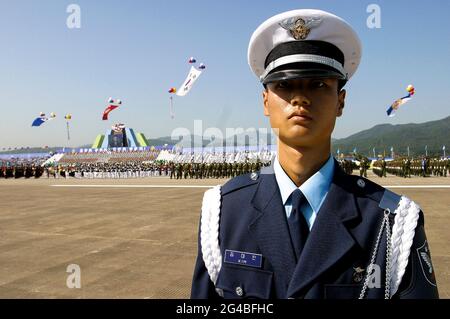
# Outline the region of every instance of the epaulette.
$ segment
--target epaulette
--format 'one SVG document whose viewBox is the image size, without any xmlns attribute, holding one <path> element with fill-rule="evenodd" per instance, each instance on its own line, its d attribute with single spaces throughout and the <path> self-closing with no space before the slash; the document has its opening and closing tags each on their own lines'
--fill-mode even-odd
<svg viewBox="0 0 450 319">
<path fill-rule="evenodd" d="M 251 173 L 240 175 L 230 180 L 222 186 L 221 192 L 222 196 L 232 192 L 249 186 L 258 183 L 259 176 L 259 172 L 254 172 L 252 173 Z"/>
<path fill-rule="evenodd" d="M 357 194 L 371 199 L 377 202 L 381 202 L 384 196 L 386 189 L 382 186 L 368 179 L 359 176 L 351 175 L 351 176 L 354 181 L 352 184 L 353 188 Z M 389 192 L 395 195 L 395 193 Z"/>
<path fill-rule="evenodd" d="M 352 177 L 355 181 L 356 188 L 358 193 L 375 201 L 379 203 L 379 207 L 384 210 L 389 209 L 390 213 L 394 213 L 398 207 L 400 203 L 402 196 L 395 193 L 374 182 L 362 177 L 354 176 L 352 174 Z"/>
</svg>

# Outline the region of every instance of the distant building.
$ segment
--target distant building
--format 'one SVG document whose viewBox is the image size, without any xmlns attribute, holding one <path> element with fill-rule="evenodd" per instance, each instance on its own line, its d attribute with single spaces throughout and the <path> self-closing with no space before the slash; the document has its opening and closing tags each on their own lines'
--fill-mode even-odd
<svg viewBox="0 0 450 319">
<path fill-rule="evenodd" d="M 127 147 L 144 147 L 148 146 L 147 140 L 143 133 L 136 133 L 132 128 L 128 128 L 123 124 L 119 123 L 112 126 L 111 130 L 107 130 L 105 134 L 101 134 L 97 136 L 92 146 L 93 149 L 104 148 Z"/>
</svg>

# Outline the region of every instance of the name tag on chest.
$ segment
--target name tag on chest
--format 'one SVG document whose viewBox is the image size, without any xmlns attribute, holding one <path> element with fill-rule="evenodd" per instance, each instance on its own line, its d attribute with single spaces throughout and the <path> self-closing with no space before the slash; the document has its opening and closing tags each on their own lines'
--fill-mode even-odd
<svg viewBox="0 0 450 319">
<path fill-rule="evenodd" d="M 243 265 L 251 267 L 260 268 L 262 267 L 262 256 L 261 254 L 257 254 L 246 252 L 237 251 L 231 250 L 225 250 L 225 255 L 224 262 L 227 263 L 234 264 Z"/>
</svg>

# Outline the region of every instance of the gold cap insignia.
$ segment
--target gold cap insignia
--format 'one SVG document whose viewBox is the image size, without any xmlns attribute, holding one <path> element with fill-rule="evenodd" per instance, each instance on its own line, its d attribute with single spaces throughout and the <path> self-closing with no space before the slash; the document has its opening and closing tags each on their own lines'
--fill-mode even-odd
<svg viewBox="0 0 450 319">
<path fill-rule="evenodd" d="M 312 27 L 319 25 L 322 20 L 320 17 L 310 17 L 306 18 L 294 17 L 295 18 L 290 18 L 283 21 L 279 24 L 281 27 L 289 31 L 292 37 L 297 40 L 305 40 L 308 36 Z"/>
</svg>

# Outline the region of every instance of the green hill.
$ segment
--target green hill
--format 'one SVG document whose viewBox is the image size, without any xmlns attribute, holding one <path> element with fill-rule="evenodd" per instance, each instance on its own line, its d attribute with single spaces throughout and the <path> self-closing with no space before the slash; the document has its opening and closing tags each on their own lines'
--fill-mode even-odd
<svg viewBox="0 0 450 319">
<path fill-rule="evenodd" d="M 418 124 L 405 124 L 397 125 L 385 124 L 377 125 L 370 129 L 359 132 L 346 138 L 333 140 L 332 152 L 335 154 L 338 148 L 341 153 L 351 153 L 356 148 L 358 153 L 366 155 L 373 156 L 373 150 L 374 146 L 377 154 L 383 154 L 390 155 L 391 146 L 393 147 L 396 154 L 402 154 L 406 155 L 408 146 L 410 150 L 410 156 L 425 154 L 425 146 L 427 146 L 429 155 L 442 155 L 442 146 L 445 144 L 450 152 L 450 116 L 440 120 L 427 122 Z"/>
</svg>

